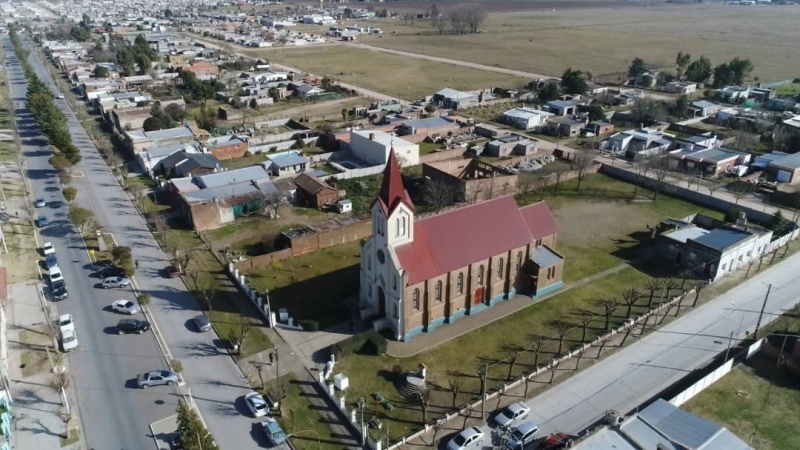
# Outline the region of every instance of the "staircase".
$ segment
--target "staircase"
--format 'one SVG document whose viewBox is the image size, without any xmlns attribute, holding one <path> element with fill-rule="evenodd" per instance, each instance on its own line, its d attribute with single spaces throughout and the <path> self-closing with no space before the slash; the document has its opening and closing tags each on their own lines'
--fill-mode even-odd
<svg viewBox="0 0 800 450">
<path fill-rule="evenodd" d="M 418 394 L 426 386 L 425 380 L 419 376 L 418 372 L 406 372 L 399 375 L 398 379 L 395 384 L 399 392 L 403 395 L 410 398 L 416 398 Z"/>
</svg>

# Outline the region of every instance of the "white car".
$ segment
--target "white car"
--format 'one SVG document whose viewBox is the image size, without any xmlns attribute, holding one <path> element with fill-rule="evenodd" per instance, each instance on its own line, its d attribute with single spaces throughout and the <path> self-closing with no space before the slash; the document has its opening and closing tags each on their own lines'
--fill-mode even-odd
<svg viewBox="0 0 800 450">
<path fill-rule="evenodd" d="M 60 316 L 58 321 L 59 329 L 62 335 L 67 331 L 74 331 L 74 322 L 72 316 L 69 314 L 64 314 Z"/>
<path fill-rule="evenodd" d="M 42 249 L 45 256 L 53 254 L 55 254 L 55 250 L 53 244 L 50 242 L 45 242 L 43 245 Z"/>
<path fill-rule="evenodd" d="M 485 435 L 479 428 L 472 426 L 474 427 L 467 428 L 463 430 L 451 439 L 447 444 L 447 450 L 463 450 L 473 446 L 478 447 L 478 445 Z"/>
<path fill-rule="evenodd" d="M 77 337 L 74 329 L 70 329 L 62 332 L 62 347 L 64 352 L 68 352 L 72 350 L 77 349 L 78 345 Z"/>
<path fill-rule="evenodd" d="M 111 277 L 103 279 L 102 286 L 104 289 L 115 288 L 122 288 L 126 287 L 130 285 L 130 281 L 128 278 L 120 277 Z"/>
<path fill-rule="evenodd" d="M 132 315 L 137 313 L 141 311 L 139 305 L 129 300 L 124 299 L 120 299 L 112 303 L 112 309 L 116 312 Z"/>
<path fill-rule="evenodd" d="M 60 99 L 64 99 L 64 95 L 62 93 L 58 93 L 60 94 L 57 94 L 57 98 Z"/>
<path fill-rule="evenodd" d="M 530 411 L 530 407 L 524 403 L 518 402 L 510 405 L 503 409 L 494 419 L 495 423 L 500 426 L 510 426 L 513 422 L 524 419 L 527 417 Z"/>
<path fill-rule="evenodd" d="M 255 418 L 261 417 L 266 415 L 268 411 L 267 403 L 263 396 L 257 392 L 253 391 L 245 395 L 244 398 L 247 407 Z"/>
<path fill-rule="evenodd" d="M 60 280 L 63 280 L 63 276 L 58 266 L 57 266 L 50 268 L 48 273 L 49 277 L 51 283 L 53 283 Z"/>
</svg>

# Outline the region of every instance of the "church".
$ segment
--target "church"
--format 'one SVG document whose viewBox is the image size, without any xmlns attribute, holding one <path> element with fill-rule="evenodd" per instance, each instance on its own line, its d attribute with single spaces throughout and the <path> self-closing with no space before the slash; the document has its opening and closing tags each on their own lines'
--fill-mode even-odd
<svg viewBox="0 0 800 450">
<path fill-rule="evenodd" d="M 555 249 L 558 229 L 547 203 L 541 202 L 519 208 L 511 194 L 427 217 L 415 218 L 415 208 L 402 182 L 397 158 L 392 150 L 384 172 L 380 193 L 371 208 L 372 237 L 362 243 L 360 259 L 360 306 L 362 319 L 373 318 L 373 326 L 379 330 L 390 330 L 397 341 L 407 341 L 419 334 L 453 322 L 464 316 L 477 314 L 504 300 L 511 299 L 518 293 L 539 297 L 562 287 L 563 257 Z"/>
</svg>

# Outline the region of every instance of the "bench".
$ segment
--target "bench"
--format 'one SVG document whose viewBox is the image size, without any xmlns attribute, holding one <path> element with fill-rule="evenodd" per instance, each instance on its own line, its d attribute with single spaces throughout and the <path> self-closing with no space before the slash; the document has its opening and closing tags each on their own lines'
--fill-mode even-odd
<svg viewBox="0 0 800 450">
<path fill-rule="evenodd" d="M 383 407 L 389 411 L 392 411 L 394 408 L 393 404 L 387 401 L 386 401 L 382 403 Z"/>
<path fill-rule="evenodd" d="M 380 392 L 377 392 L 373 394 L 373 396 L 377 401 L 381 403 L 385 402 L 385 398 L 384 397 Z"/>
</svg>

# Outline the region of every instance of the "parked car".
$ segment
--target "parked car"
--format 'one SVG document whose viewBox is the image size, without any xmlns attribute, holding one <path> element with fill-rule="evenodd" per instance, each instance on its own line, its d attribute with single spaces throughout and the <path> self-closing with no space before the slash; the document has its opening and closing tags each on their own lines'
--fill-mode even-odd
<svg viewBox="0 0 800 450">
<path fill-rule="evenodd" d="M 37 208 L 41 208 L 46 206 L 46 203 L 44 199 L 40 198 L 39 198 L 35 200 L 35 205 Z"/>
<path fill-rule="evenodd" d="M 112 310 L 119 313 L 132 315 L 137 313 L 141 311 L 139 305 L 129 300 L 123 299 L 113 301 L 112 306 Z"/>
<path fill-rule="evenodd" d="M 43 214 L 41 214 L 37 219 L 36 223 L 39 228 L 46 227 L 49 223 L 47 217 Z"/>
<path fill-rule="evenodd" d="M 64 281 L 59 279 L 51 284 L 51 294 L 54 300 L 62 300 L 68 298 L 69 294 Z"/>
<path fill-rule="evenodd" d="M 208 318 L 203 314 L 201 314 L 196 316 L 192 319 L 196 327 L 199 332 L 205 332 L 211 330 L 212 326 Z"/>
<path fill-rule="evenodd" d="M 508 444 L 509 450 L 524 450 L 525 446 L 534 441 L 539 431 L 539 427 L 531 421 L 526 421 L 510 428 L 510 434 L 511 438 Z"/>
<path fill-rule="evenodd" d="M 56 97 L 58 98 L 56 99 L 64 99 L 64 95 L 62 93 L 58 93 Z"/>
<path fill-rule="evenodd" d="M 54 267 L 58 266 L 57 260 L 55 254 L 47 254 L 45 258 L 45 265 L 48 270 L 53 267 Z"/>
<path fill-rule="evenodd" d="M 255 418 L 261 417 L 266 415 L 268 411 L 268 406 L 266 401 L 262 395 L 254 391 L 249 393 L 244 396 L 245 403 L 247 407 Z"/>
<path fill-rule="evenodd" d="M 62 334 L 66 331 L 74 330 L 74 322 L 72 316 L 69 314 L 62 314 L 59 318 L 58 322 L 59 330 Z"/>
<path fill-rule="evenodd" d="M 274 418 L 268 417 L 267 419 L 261 422 L 261 426 L 264 433 L 270 445 L 270 446 L 274 447 L 283 444 L 286 440 L 286 436 L 280 426 Z"/>
<path fill-rule="evenodd" d="M 55 250 L 53 244 L 50 242 L 45 242 L 42 247 L 43 254 L 46 256 L 51 254 L 55 254 Z"/>
<path fill-rule="evenodd" d="M 64 352 L 68 352 L 73 350 L 78 347 L 78 342 L 76 334 L 74 329 L 70 329 L 62 332 L 62 348 Z"/>
<path fill-rule="evenodd" d="M 104 289 L 115 288 L 122 288 L 126 287 L 130 285 L 130 281 L 128 278 L 120 277 L 111 277 L 103 279 L 102 286 Z"/>
<path fill-rule="evenodd" d="M 473 426 L 465 429 L 460 432 L 449 441 L 447 445 L 447 450 L 463 450 L 479 443 L 484 438 L 484 433 L 478 428 Z"/>
<path fill-rule="evenodd" d="M 154 370 L 156 371 L 151 371 L 138 375 L 137 382 L 138 387 L 145 389 L 152 386 L 165 385 L 171 385 L 178 382 L 178 376 L 175 372 L 160 370 Z"/>
<path fill-rule="evenodd" d="M 135 319 L 121 319 L 116 326 L 118 334 L 133 333 L 142 334 L 150 329 L 150 323 L 146 321 Z"/>
<path fill-rule="evenodd" d="M 165 277 L 170 278 L 175 278 L 180 276 L 181 274 L 179 270 L 174 266 L 171 265 L 166 267 L 163 271 Z"/>
<path fill-rule="evenodd" d="M 527 417 L 530 411 L 530 407 L 522 402 L 517 402 L 508 406 L 495 416 L 494 421 L 497 425 L 505 427 L 510 426 L 513 422 L 524 419 Z"/>
<path fill-rule="evenodd" d="M 124 269 L 111 265 L 107 265 L 90 274 L 94 277 L 103 279 L 117 277 L 124 278 L 125 274 Z"/>
<path fill-rule="evenodd" d="M 50 268 L 48 273 L 51 284 L 57 281 L 63 281 L 63 276 L 58 266 Z"/>
<path fill-rule="evenodd" d="M 556 432 L 558 433 L 553 433 L 539 443 L 537 448 L 540 450 L 557 450 L 567 448 L 572 445 L 572 438 L 565 433 L 561 432 Z"/>
</svg>

